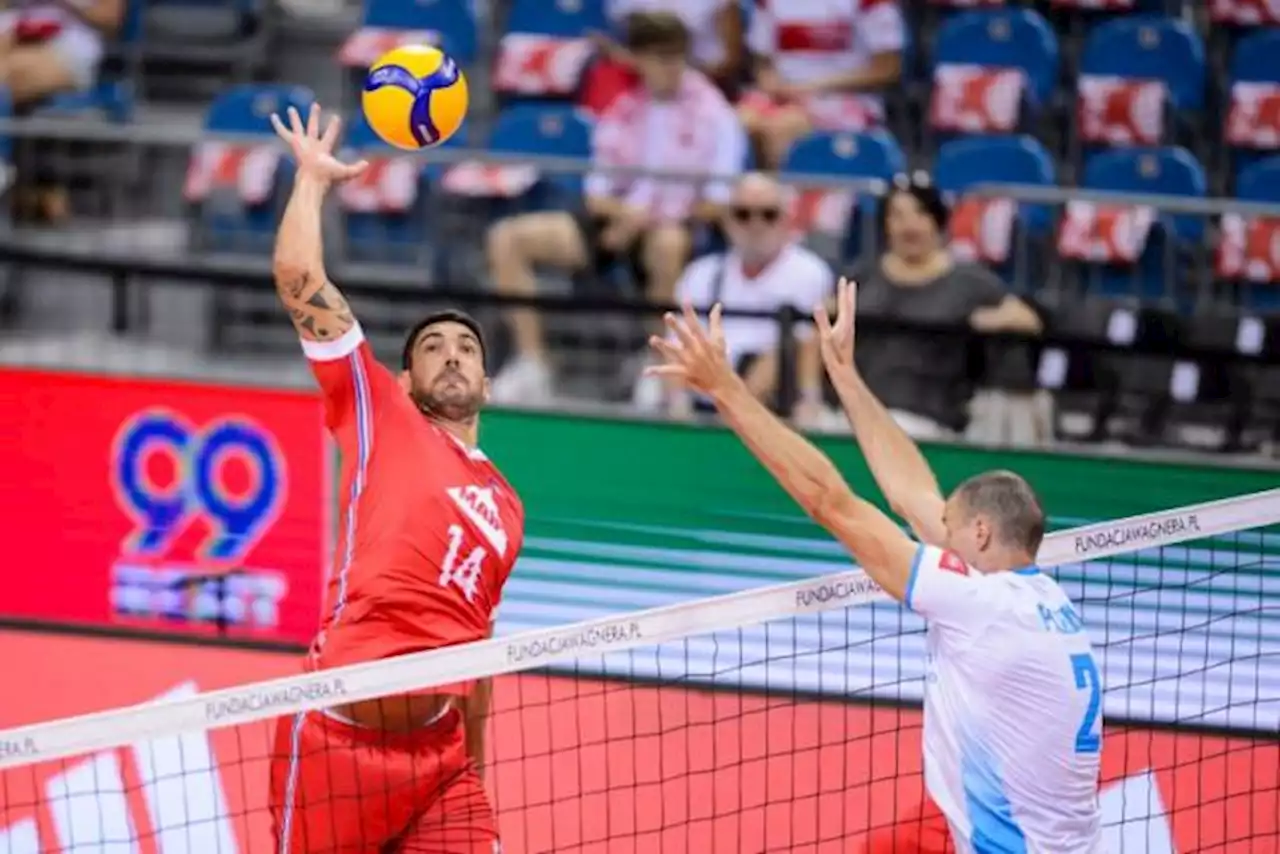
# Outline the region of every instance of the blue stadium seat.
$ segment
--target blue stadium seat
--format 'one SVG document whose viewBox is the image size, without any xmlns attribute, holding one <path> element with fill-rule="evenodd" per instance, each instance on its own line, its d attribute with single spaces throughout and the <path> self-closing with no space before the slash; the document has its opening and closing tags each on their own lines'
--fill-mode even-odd
<svg viewBox="0 0 1280 854">
<path fill-rule="evenodd" d="M 603 0 L 560 0 L 551 4 L 544 0 L 514 0 L 508 16 L 506 31 L 514 33 L 531 33 L 570 38 L 584 36 L 593 31 L 608 32 L 609 24 L 605 12 Z"/>
<path fill-rule="evenodd" d="M 1264 159 L 1256 161 L 1244 168 L 1237 178 L 1235 196 L 1242 201 L 1266 204 L 1280 204 L 1280 155 L 1273 155 Z M 1280 287 L 1273 283 L 1239 282 L 1238 287 L 1240 301 L 1244 307 L 1273 313 L 1280 308 Z"/>
<path fill-rule="evenodd" d="M 1124 149 L 1101 152 L 1086 162 L 1080 185 L 1086 189 L 1124 193 L 1200 197 L 1207 193 L 1207 180 L 1204 168 L 1194 156 L 1184 148 L 1170 146 L 1145 149 Z M 1137 294 L 1145 298 L 1156 299 L 1181 296 L 1167 292 L 1166 283 L 1176 280 L 1176 270 L 1166 267 L 1170 248 L 1173 255 L 1202 248 L 1206 230 L 1204 220 L 1198 216 L 1161 213 L 1152 229 L 1144 252 L 1137 262 Z M 1101 296 L 1134 296 L 1134 271 L 1095 270 Z M 1184 259 L 1175 257 L 1175 265 Z"/>
<path fill-rule="evenodd" d="M 1233 83 L 1237 81 L 1260 81 L 1280 83 L 1280 30 L 1268 29 L 1260 29 L 1243 36 L 1237 43 L 1230 59 L 1228 82 Z"/>
<path fill-rule="evenodd" d="M 578 100 L 584 74 L 596 58 L 597 52 L 586 38 L 591 32 L 607 32 L 610 25 L 605 13 L 604 0 L 515 0 L 506 23 L 507 30 L 499 40 L 492 67 L 491 84 L 504 103 L 527 100 L 555 103 L 571 103 Z"/>
<path fill-rule="evenodd" d="M 578 110 L 569 106 L 529 104 L 518 104 L 499 113 L 489 134 L 489 149 L 507 154 L 525 154 L 570 157 L 589 157 L 591 153 L 591 122 Z"/>
<path fill-rule="evenodd" d="M 1243 201 L 1280 204 L 1280 155 L 1275 155 L 1253 164 L 1242 172 L 1237 182 L 1235 197 Z"/>
<path fill-rule="evenodd" d="M 1058 79 L 1059 53 L 1058 40 L 1052 28 L 1040 14 L 1028 9 L 973 10 L 946 18 L 938 30 L 933 56 L 933 64 L 950 63 L 1022 69 L 1026 75 L 1028 88 L 1039 105 L 1048 104 Z"/>
<path fill-rule="evenodd" d="M 1232 87 L 1236 82 L 1280 84 L 1280 30 L 1270 29 L 1258 29 L 1241 37 L 1232 52 L 1228 72 L 1227 86 L 1228 98 Z M 1251 148 L 1232 147 L 1230 155 L 1232 170 L 1238 180 L 1250 165 L 1270 155 L 1270 151 Z M 1223 108 L 1229 109 L 1230 101 Z"/>
<path fill-rule="evenodd" d="M 215 132 L 270 135 L 274 133 L 270 123 L 270 116 L 274 113 L 284 114 L 289 107 L 295 107 L 304 118 L 314 99 L 313 93 L 305 87 L 276 84 L 245 84 L 228 89 L 212 101 L 205 113 L 204 129 Z"/>
<path fill-rule="evenodd" d="M 59 94 L 50 98 L 39 107 L 38 113 L 42 115 L 61 116 L 90 114 L 100 116 L 112 122 L 123 123 L 131 119 L 135 105 L 135 88 L 130 80 L 108 80 L 99 82 L 88 90 Z"/>
<path fill-rule="evenodd" d="M 416 195 L 412 204 L 402 212 L 375 212 L 348 209 L 339 192 L 339 205 L 342 209 L 345 240 L 345 254 L 348 260 L 359 262 L 381 262 L 420 264 L 425 259 L 430 234 L 427 223 L 428 199 L 428 169 L 424 167 L 418 169 Z M 379 139 L 362 117 L 358 116 L 347 131 L 345 148 L 352 158 L 357 150 L 371 163 L 371 169 L 378 169 L 378 161 L 407 156 Z"/>
<path fill-rule="evenodd" d="M 498 114 L 490 134 L 487 148 L 495 153 L 585 159 L 590 158 L 592 123 L 581 111 L 571 106 L 526 103 L 510 106 Z M 556 201 L 564 202 L 580 197 L 583 175 L 559 173 L 546 176 L 542 183 L 544 188 L 551 191 Z M 543 203 L 552 203 L 553 199 L 543 199 Z"/>
<path fill-rule="evenodd" d="M 1161 15 L 1139 14 L 1116 18 L 1098 26 L 1087 37 L 1082 53 L 1079 68 L 1081 74 L 1118 76 L 1124 78 L 1164 81 L 1172 104 L 1176 109 L 1198 111 L 1205 106 L 1206 62 L 1203 42 L 1190 24 Z"/>
<path fill-rule="evenodd" d="M 198 247 L 220 251 L 252 252 L 256 253 L 269 251 L 283 199 L 283 188 L 292 175 L 293 165 L 289 157 L 282 157 L 275 171 L 273 189 L 261 203 L 249 204 L 240 199 L 235 187 L 216 187 L 206 199 L 193 202 L 195 222 L 194 236 Z M 262 136 L 265 143 L 270 143 L 274 133 L 269 123 L 272 113 L 282 113 L 292 105 L 304 118 L 315 96 L 307 88 L 272 84 L 248 84 L 232 88 L 217 97 L 206 111 L 204 125 L 205 131 Z"/>
<path fill-rule="evenodd" d="M 419 0 L 413 3 L 402 0 L 366 0 L 361 26 L 394 30 L 430 30 L 440 34 L 442 47 L 461 64 L 466 65 L 475 60 L 477 51 L 477 25 L 470 0 Z"/>
<path fill-rule="evenodd" d="M 976 137 L 953 140 L 942 145 L 935 159 L 933 179 L 937 187 L 944 192 L 958 194 L 978 184 L 1008 184 L 1050 186 L 1056 185 L 1056 170 L 1052 157 L 1039 141 L 1029 135 L 999 137 Z M 1021 218 L 1032 231 L 1043 233 L 1048 232 L 1052 219 L 1052 210 L 1044 205 L 1025 204 L 1020 207 Z"/>
<path fill-rule="evenodd" d="M 1183 148 L 1170 146 L 1150 149 L 1132 149 L 1103 152 L 1089 161 L 1084 170 L 1080 186 L 1089 189 L 1145 194 L 1204 197 L 1207 191 L 1207 180 L 1204 168 L 1190 152 Z M 1200 217 L 1193 215 L 1175 215 L 1167 219 L 1178 237 L 1189 242 L 1203 239 L 1204 223 Z"/>
<path fill-rule="evenodd" d="M 906 158 L 894 136 L 883 129 L 859 133 L 815 132 L 799 140 L 789 151 L 781 170 L 784 175 L 875 179 L 887 181 L 906 170 Z M 874 221 L 879 204 L 879 197 L 870 193 L 854 199 L 847 231 L 840 247 L 841 256 L 855 258 L 860 252 L 864 222 Z"/>
<path fill-rule="evenodd" d="M 590 157 L 592 124 L 577 108 L 570 106 L 520 104 L 504 109 L 497 117 L 490 134 L 488 148 L 496 152 L 580 158 Z"/>
<path fill-rule="evenodd" d="M 942 146 L 937 155 L 933 172 L 934 181 L 941 190 L 959 193 L 968 187 L 981 183 L 996 183 L 1042 185 L 1052 185 L 1056 183 L 1053 158 L 1039 141 L 1029 135 L 999 137 L 982 137 L 953 140 Z"/>
<path fill-rule="evenodd" d="M 813 175 L 828 175 L 845 177 L 889 179 L 906 169 L 906 159 L 896 139 L 885 130 L 875 130 L 862 133 L 815 132 L 796 142 L 789 151 L 782 167 L 782 173 Z"/>
</svg>

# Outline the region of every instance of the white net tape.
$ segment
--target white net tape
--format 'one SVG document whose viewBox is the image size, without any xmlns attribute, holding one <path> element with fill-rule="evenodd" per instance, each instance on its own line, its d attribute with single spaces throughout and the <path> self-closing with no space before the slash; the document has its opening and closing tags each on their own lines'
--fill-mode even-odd
<svg viewBox="0 0 1280 854">
<path fill-rule="evenodd" d="M 860 569 L 843 573 L 599 619 L 557 628 L 528 631 L 476 643 L 295 676 L 0 731 L 0 769 L 114 748 L 144 740 L 245 724 L 349 702 L 408 693 L 435 686 L 563 664 L 585 656 L 597 657 L 686 638 L 881 601 L 888 598 Z M 1280 489 L 1076 528 L 1048 535 L 1038 556 L 1041 567 L 1064 567 L 1280 523 Z M 1254 697 L 1249 728 L 1264 728 L 1270 724 L 1257 717 L 1264 698 Z M 1248 678 L 1255 685 L 1265 684 L 1257 673 Z M 1280 708 L 1270 712 L 1280 724 Z"/>
</svg>

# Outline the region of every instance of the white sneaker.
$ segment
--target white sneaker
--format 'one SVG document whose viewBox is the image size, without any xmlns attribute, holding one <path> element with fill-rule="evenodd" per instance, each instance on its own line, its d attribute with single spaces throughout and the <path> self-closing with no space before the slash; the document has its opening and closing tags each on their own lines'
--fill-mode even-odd
<svg viewBox="0 0 1280 854">
<path fill-rule="evenodd" d="M 520 355 L 501 370 L 492 383 L 492 401 L 501 404 L 536 404 L 549 402 L 552 395 L 552 376 L 548 367 L 539 359 Z"/>
<path fill-rule="evenodd" d="M 637 380 L 633 389 L 632 402 L 636 409 L 645 414 L 655 414 L 663 412 L 666 408 L 667 402 L 667 388 L 660 377 L 642 374 Z"/>
</svg>

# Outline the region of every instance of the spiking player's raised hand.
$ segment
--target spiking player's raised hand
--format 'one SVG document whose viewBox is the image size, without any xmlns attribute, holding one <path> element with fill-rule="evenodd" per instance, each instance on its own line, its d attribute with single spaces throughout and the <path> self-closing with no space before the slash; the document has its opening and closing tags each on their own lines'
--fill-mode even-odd
<svg viewBox="0 0 1280 854">
<path fill-rule="evenodd" d="M 831 322 L 826 305 L 822 303 L 815 308 L 814 319 L 818 332 L 821 356 L 828 373 L 842 369 L 852 369 L 854 364 L 855 327 L 857 283 L 842 276 L 838 283 L 836 304 L 837 314 L 835 324 Z"/>
<path fill-rule="evenodd" d="M 653 335 L 650 340 L 651 345 L 663 359 L 663 363 L 646 369 L 647 373 L 671 379 L 695 390 L 711 395 L 735 381 L 736 377 L 727 357 L 721 319 L 721 307 L 718 302 L 710 312 L 708 325 L 705 329 L 690 304 L 686 302 L 680 315 L 666 313 L 664 321 L 675 341 Z"/>
<path fill-rule="evenodd" d="M 326 184 L 343 181 L 356 177 L 367 168 L 368 163 L 363 160 L 350 164 L 341 162 L 333 153 L 340 133 L 341 121 L 337 115 L 332 116 L 321 133 L 321 108 L 314 102 L 310 108 L 305 128 L 296 109 L 291 106 L 287 111 L 288 127 L 277 113 L 270 118 L 274 130 L 289 146 L 297 163 L 299 175 L 320 181 Z"/>
</svg>

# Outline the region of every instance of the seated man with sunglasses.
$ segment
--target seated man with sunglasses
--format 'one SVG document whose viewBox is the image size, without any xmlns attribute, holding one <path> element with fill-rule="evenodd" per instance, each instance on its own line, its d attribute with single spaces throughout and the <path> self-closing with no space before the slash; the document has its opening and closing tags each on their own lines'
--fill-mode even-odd
<svg viewBox="0 0 1280 854">
<path fill-rule="evenodd" d="M 689 302 L 701 313 L 719 301 L 724 310 L 723 327 L 729 359 L 757 398 L 774 406 L 778 398 L 780 325 L 776 317 L 736 317 L 733 312 L 757 312 L 775 315 L 786 306 L 793 306 L 801 320 L 792 329 L 797 340 L 795 421 L 805 426 L 816 426 L 824 421 L 822 365 L 812 325 L 806 320 L 817 304 L 827 302 L 834 289 L 834 272 L 823 258 L 793 240 L 786 215 L 785 190 L 774 178 L 751 172 L 737 181 L 723 227 L 730 247 L 727 253 L 705 256 L 688 265 L 677 285 L 677 302 Z M 634 401 L 639 408 L 650 411 L 666 410 L 677 415 L 705 407 L 683 390 L 667 389 L 657 377 L 642 377 L 635 388 Z"/>
</svg>

